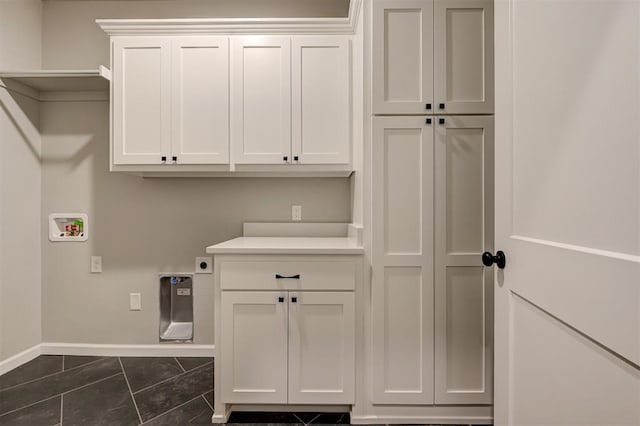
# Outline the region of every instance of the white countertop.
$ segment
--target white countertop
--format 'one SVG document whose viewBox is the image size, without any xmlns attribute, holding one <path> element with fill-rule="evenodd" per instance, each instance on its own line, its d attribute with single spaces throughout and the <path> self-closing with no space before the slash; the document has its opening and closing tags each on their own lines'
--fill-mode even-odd
<svg viewBox="0 0 640 426">
<path fill-rule="evenodd" d="M 210 254 L 360 254 L 364 252 L 363 247 L 356 244 L 352 239 L 345 237 L 240 237 L 220 243 L 206 247 L 206 252 Z"/>
</svg>

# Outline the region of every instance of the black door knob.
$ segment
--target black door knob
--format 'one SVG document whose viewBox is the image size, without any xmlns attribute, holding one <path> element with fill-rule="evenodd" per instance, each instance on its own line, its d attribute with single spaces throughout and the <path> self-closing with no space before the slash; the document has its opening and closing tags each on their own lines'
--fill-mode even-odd
<svg viewBox="0 0 640 426">
<path fill-rule="evenodd" d="M 506 257 L 503 251 L 497 251 L 495 256 L 488 252 L 484 252 L 482 255 L 482 263 L 487 267 L 491 266 L 495 263 L 499 269 L 504 269 L 506 264 Z"/>
</svg>

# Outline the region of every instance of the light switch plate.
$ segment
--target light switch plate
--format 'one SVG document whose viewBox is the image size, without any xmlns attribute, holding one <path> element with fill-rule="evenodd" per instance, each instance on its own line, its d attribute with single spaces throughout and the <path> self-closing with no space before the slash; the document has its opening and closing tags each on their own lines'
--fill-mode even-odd
<svg viewBox="0 0 640 426">
<path fill-rule="evenodd" d="M 130 293 L 130 310 L 135 310 L 140 311 L 141 309 L 141 294 L 139 293 Z"/>
<path fill-rule="evenodd" d="M 200 274 L 211 274 L 212 272 L 212 257 L 196 257 L 195 262 L 195 273 Z"/>
</svg>

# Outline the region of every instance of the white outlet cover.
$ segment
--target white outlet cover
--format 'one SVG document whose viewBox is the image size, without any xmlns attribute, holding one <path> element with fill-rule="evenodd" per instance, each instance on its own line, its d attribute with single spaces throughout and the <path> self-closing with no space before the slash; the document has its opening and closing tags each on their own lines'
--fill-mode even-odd
<svg viewBox="0 0 640 426">
<path fill-rule="evenodd" d="M 102 257 L 100 256 L 91 256 L 91 266 L 90 264 L 91 269 L 91 273 L 101 273 L 102 271 Z"/>
<path fill-rule="evenodd" d="M 302 219 L 302 206 L 300 205 L 292 205 L 292 221 L 301 221 Z"/>
<path fill-rule="evenodd" d="M 212 257 L 196 257 L 195 262 L 195 273 L 198 274 L 210 274 L 214 271 L 212 270 L 213 262 Z M 206 263 L 206 267 L 204 268 L 200 267 L 202 262 Z"/>
</svg>

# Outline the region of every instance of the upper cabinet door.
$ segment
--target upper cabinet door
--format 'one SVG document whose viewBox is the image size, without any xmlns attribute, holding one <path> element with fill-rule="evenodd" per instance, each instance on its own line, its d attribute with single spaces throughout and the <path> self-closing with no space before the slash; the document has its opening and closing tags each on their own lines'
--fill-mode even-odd
<svg viewBox="0 0 640 426">
<path fill-rule="evenodd" d="M 170 39 L 166 37 L 129 37 L 115 39 L 112 48 L 112 66 L 113 70 L 112 91 L 113 110 L 112 159 L 114 164 L 161 164 L 161 157 L 170 156 L 170 116 L 171 112 L 170 95 Z"/>
<path fill-rule="evenodd" d="M 455 114 L 472 113 L 491 114 L 494 110 L 493 27 L 493 0 L 435 0 L 435 79 L 434 83 L 436 108 L 437 113 Z"/>
<path fill-rule="evenodd" d="M 229 58 L 227 37 L 217 37 L 200 36 L 196 37 L 178 37 L 172 41 L 172 156 L 176 156 L 178 164 L 223 164 L 229 162 Z"/>
<path fill-rule="evenodd" d="M 405 114 L 428 113 L 433 111 L 433 0 L 374 0 L 373 5 L 373 47 L 372 51 L 373 71 L 373 114 Z"/>
<path fill-rule="evenodd" d="M 349 40 L 344 37 L 328 37 L 300 36 L 292 39 L 292 149 L 293 161 L 305 164 L 344 164 L 350 161 L 351 120 L 350 101 L 350 49 Z"/>
<path fill-rule="evenodd" d="M 231 98 L 233 102 L 231 106 L 231 136 L 233 148 L 233 162 L 241 164 L 283 164 L 290 160 L 291 132 L 290 57 L 290 37 L 241 36 L 232 38 L 231 53 Z"/>
</svg>

